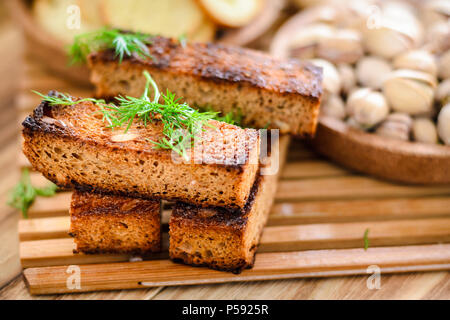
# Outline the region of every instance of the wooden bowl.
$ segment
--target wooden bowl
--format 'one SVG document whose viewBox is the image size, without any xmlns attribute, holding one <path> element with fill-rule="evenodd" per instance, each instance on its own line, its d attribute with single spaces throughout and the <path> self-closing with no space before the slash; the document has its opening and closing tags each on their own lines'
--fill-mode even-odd
<svg viewBox="0 0 450 320">
<path fill-rule="evenodd" d="M 380 136 L 349 127 L 343 121 L 328 117 L 320 117 L 315 138 L 311 140 L 312 147 L 319 153 L 348 168 L 381 178 L 397 182 L 417 184 L 450 184 L 450 146 L 445 146 L 401 141 Z M 272 42 L 270 52 L 275 56 L 281 58 L 289 58 L 289 42 L 294 32 L 303 26 L 319 20 L 333 20 L 339 13 L 332 7 L 316 7 L 297 14 L 290 19 L 279 29 Z"/>
<path fill-rule="evenodd" d="M 262 11 L 251 23 L 244 27 L 236 29 L 230 29 L 226 30 L 224 34 L 218 41 L 222 43 L 236 45 L 240 46 L 244 46 L 254 41 L 267 31 L 269 30 L 271 26 L 275 23 L 280 16 L 283 8 L 285 7 L 286 1 L 284 0 L 266 0 L 266 5 Z"/>
<path fill-rule="evenodd" d="M 69 66 L 66 52 L 64 49 L 64 43 L 47 32 L 35 21 L 31 13 L 30 6 L 30 1 L 22 0 L 10 0 L 6 2 L 14 19 L 20 24 L 26 37 L 29 50 L 32 54 L 46 65 L 53 71 L 81 85 L 90 85 L 89 80 L 89 69 L 85 66 Z M 244 27 L 236 29 L 226 29 L 221 35 L 219 42 L 235 45 L 243 46 L 253 41 L 267 31 L 280 15 L 286 0 L 266 0 L 266 5 L 263 10 L 263 12 L 248 25 Z"/>
<path fill-rule="evenodd" d="M 32 52 L 33 56 L 41 61 L 53 71 L 81 85 L 89 86 L 89 72 L 87 66 L 69 66 L 69 61 L 66 53 L 64 49 L 64 43 L 46 32 L 33 18 L 29 7 L 29 1 L 19 0 L 10 0 L 5 2 L 12 16 L 21 26 L 27 41 L 27 51 Z"/>
</svg>

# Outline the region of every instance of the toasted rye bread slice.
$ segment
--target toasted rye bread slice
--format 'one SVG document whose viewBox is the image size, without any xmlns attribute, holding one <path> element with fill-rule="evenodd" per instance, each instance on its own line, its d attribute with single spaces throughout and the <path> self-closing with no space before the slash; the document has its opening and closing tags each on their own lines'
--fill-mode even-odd
<svg viewBox="0 0 450 320">
<path fill-rule="evenodd" d="M 237 273 L 253 265 L 255 254 L 263 228 L 266 223 L 274 198 L 277 186 L 278 174 L 259 176 L 252 189 L 251 196 L 243 212 L 237 213 L 225 209 L 209 208 L 203 208 L 177 202 L 173 209 L 169 224 L 169 230 L 170 240 L 169 251 L 171 259 L 195 266 L 207 266 L 214 269 L 230 271 Z M 285 158 L 289 140 L 286 135 L 280 139 L 279 156 L 280 170 Z M 278 157 L 275 152 L 272 157 Z"/>
<path fill-rule="evenodd" d="M 70 229 L 70 235 L 74 237 L 77 248 L 74 252 L 93 253 L 124 253 L 143 254 L 153 252 L 159 252 L 161 248 L 161 206 L 159 200 L 148 200 L 75 191 L 72 196 L 70 211 L 71 224 Z"/>
<path fill-rule="evenodd" d="M 119 94 L 134 96 L 139 96 L 143 91 L 146 82 L 142 75 L 143 70 L 148 70 L 163 91 L 167 89 L 184 98 L 190 105 L 207 106 L 217 111 L 225 113 L 233 112 L 242 114 L 244 126 L 258 128 L 278 128 L 283 133 L 288 133 L 300 136 L 311 136 L 315 133 L 322 89 L 321 84 L 322 75 L 321 69 L 310 64 L 296 61 L 279 61 L 264 53 L 242 48 L 210 43 L 196 43 L 190 42 L 183 46 L 176 41 L 156 36 L 148 47 L 153 59 L 143 59 L 136 57 L 127 57 L 120 65 L 113 51 L 107 50 L 91 54 L 88 58 L 88 63 L 91 70 L 91 81 L 96 87 L 96 95 L 103 97 L 113 97 Z"/>
<path fill-rule="evenodd" d="M 169 200 L 178 200 L 202 206 L 216 206 L 232 208 L 244 208 L 259 167 L 259 132 L 252 129 L 244 129 L 218 121 L 209 121 L 213 128 L 206 126 L 199 136 L 201 143 L 196 143 L 190 162 L 181 162 L 179 158 L 174 158 L 171 150 L 156 149 L 151 141 L 159 141 L 162 136 L 162 123 L 156 120 L 145 127 L 140 121 L 135 121 L 126 135 L 122 129 L 110 130 L 103 122 L 101 115 L 97 113 L 99 107 L 90 102 L 83 102 L 73 106 L 51 106 L 43 101 L 32 114 L 25 119 L 23 133 L 24 140 L 23 151 L 35 169 L 43 173 L 45 177 L 62 187 L 74 187 L 80 190 L 110 193 L 118 195 L 127 195 L 151 199 L 158 198 Z"/>
</svg>

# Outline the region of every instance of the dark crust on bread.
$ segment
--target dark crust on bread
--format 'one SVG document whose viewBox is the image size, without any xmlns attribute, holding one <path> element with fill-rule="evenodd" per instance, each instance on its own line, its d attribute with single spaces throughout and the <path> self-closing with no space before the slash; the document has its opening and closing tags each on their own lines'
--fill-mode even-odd
<svg viewBox="0 0 450 320">
<path fill-rule="evenodd" d="M 93 215 L 104 218 L 108 218 L 112 215 L 123 216 L 134 214 L 137 212 L 152 211 L 150 212 L 158 211 L 161 215 L 161 206 L 159 200 L 135 199 L 134 201 L 128 197 L 120 197 L 104 193 L 74 192 L 72 196 L 71 209 L 77 211 L 77 215 Z"/>
<path fill-rule="evenodd" d="M 171 260 L 175 263 L 177 263 L 187 265 L 194 267 L 208 267 L 208 268 L 220 271 L 230 272 L 234 274 L 239 274 L 245 269 L 249 269 L 253 267 L 255 258 L 253 258 L 253 262 L 251 264 L 247 264 L 243 258 L 239 263 L 237 263 L 235 268 L 227 268 L 219 266 L 206 263 L 202 263 L 198 264 L 194 263 L 187 263 L 180 258 L 171 258 Z"/>
<path fill-rule="evenodd" d="M 175 203 L 173 208 L 172 215 L 178 219 L 182 219 L 196 225 L 198 227 L 203 227 L 210 228 L 216 226 L 222 226 L 231 227 L 236 232 L 242 233 L 247 223 L 249 213 L 253 204 L 260 185 L 261 177 L 259 173 L 252 187 L 247 201 L 244 208 L 241 210 L 231 208 L 217 207 L 208 207 L 208 209 L 215 213 L 205 219 L 199 212 L 207 210 L 205 208 L 182 202 Z"/>
<path fill-rule="evenodd" d="M 301 62 L 296 60 L 280 61 L 267 54 L 250 49 L 214 43 L 189 43 L 183 46 L 176 40 L 157 36 L 152 39 L 152 43 L 148 45 L 149 51 L 153 59 L 143 59 L 135 55 L 123 59 L 133 64 L 141 64 L 164 70 L 175 67 L 180 73 L 189 73 L 207 80 L 219 82 L 245 83 L 251 86 L 283 94 L 299 94 L 313 101 L 320 99 L 322 92 L 322 72 L 320 68 L 306 62 Z M 92 62 L 99 61 L 103 62 L 118 61 L 113 49 L 90 54 L 88 59 Z M 283 76 L 277 76 L 274 71 Z"/>
</svg>

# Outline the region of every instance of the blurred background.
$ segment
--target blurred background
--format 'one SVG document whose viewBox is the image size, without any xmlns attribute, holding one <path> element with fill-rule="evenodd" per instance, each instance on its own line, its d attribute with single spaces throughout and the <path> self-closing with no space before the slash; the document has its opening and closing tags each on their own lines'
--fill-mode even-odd
<svg viewBox="0 0 450 320">
<path fill-rule="evenodd" d="M 16 230 L 18 216 L 15 210 L 7 206 L 8 191 L 18 181 L 20 173 L 16 166 L 25 163 L 20 151 L 20 122 L 38 102 L 38 98 L 30 93 L 31 88 L 42 92 L 55 89 L 81 96 L 88 94 L 91 89 L 86 68 L 82 66 L 69 66 L 65 52 L 74 35 L 109 26 L 201 42 L 212 41 L 248 47 L 266 51 L 277 57 L 307 59 L 324 68 L 324 95 L 321 114 L 338 119 L 359 130 L 390 139 L 439 145 L 450 145 L 450 0 L 257 0 L 228 1 L 204 0 L 6 0 L 0 2 L 0 143 L 0 173 L 1 177 L 0 202 L 0 287 L 20 271 Z"/>
</svg>

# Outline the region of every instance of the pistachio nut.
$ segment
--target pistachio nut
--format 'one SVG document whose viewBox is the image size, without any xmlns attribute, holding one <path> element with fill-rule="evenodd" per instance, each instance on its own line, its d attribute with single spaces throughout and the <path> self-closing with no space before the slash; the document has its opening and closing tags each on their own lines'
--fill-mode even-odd
<svg viewBox="0 0 450 320">
<path fill-rule="evenodd" d="M 389 104 L 393 110 L 400 112 L 407 113 L 411 115 L 425 114 L 430 112 L 432 108 L 434 97 L 434 92 L 436 85 L 436 79 L 430 74 L 418 71 L 406 69 L 399 69 L 391 73 L 383 83 L 383 91 Z"/>
<path fill-rule="evenodd" d="M 435 95 L 435 100 L 441 104 L 442 106 L 450 102 L 450 78 L 439 83 L 436 90 Z"/>
<path fill-rule="evenodd" d="M 328 116 L 339 119 L 343 120 L 346 116 L 346 114 L 345 105 L 342 99 L 339 95 L 329 95 L 323 102 L 320 109 L 320 114 L 326 116 Z"/>
<path fill-rule="evenodd" d="M 341 79 L 339 74 L 335 66 L 331 63 L 325 60 L 321 59 L 313 59 L 309 61 L 315 65 L 323 68 L 323 82 L 322 82 L 325 93 L 325 95 L 332 94 L 338 94 L 341 89 Z"/>
<path fill-rule="evenodd" d="M 438 134 L 443 143 L 447 145 L 450 145 L 450 103 L 447 103 L 441 110 L 438 116 L 437 125 Z"/>
<path fill-rule="evenodd" d="M 351 65 L 347 64 L 339 64 L 337 68 L 339 74 L 341 79 L 341 87 L 342 92 L 348 95 L 352 89 L 356 86 L 356 76 L 354 68 Z"/>
<path fill-rule="evenodd" d="M 384 59 L 372 56 L 368 56 L 359 60 L 356 67 L 356 74 L 358 82 L 363 86 L 372 88 L 377 89 L 381 88 L 385 78 L 389 75 L 392 70 L 391 65 Z"/>
<path fill-rule="evenodd" d="M 422 117 L 413 120 L 412 129 L 412 135 L 414 140 L 420 142 L 434 144 L 438 143 L 437 129 L 435 123 L 429 118 Z"/>
<path fill-rule="evenodd" d="M 428 73 L 436 77 L 437 71 L 437 66 L 436 61 L 434 56 L 425 50 L 411 50 L 399 55 L 394 59 L 393 63 L 394 69 L 408 69 L 420 71 Z"/>
<path fill-rule="evenodd" d="M 389 107 L 383 95 L 369 88 L 362 88 L 352 92 L 352 94 L 348 97 L 346 109 L 348 115 L 352 117 L 358 123 L 363 127 L 368 129 L 371 128 L 385 119 L 389 112 Z"/>
<path fill-rule="evenodd" d="M 439 57 L 438 63 L 439 77 L 442 79 L 446 79 L 450 78 L 450 50 L 448 50 Z"/>
<path fill-rule="evenodd" d="M 361 39 L 361 35 L 358 31 L 350 29 L 336 29 L 333 34 L 327 35 L 320 39 L 317 51 L 317 55 L 318 57 L 334 63 L 354 63 L 362 57 L 364 53 Z"/>
<path fill-rule="evenodd" d="M 408 114 L 400 113 L 391 113 L 386 119 L 386 120 L 382 122 L 375 132 L 378 135 L 391 138 L 405 141 L 409 140 L 409 137 L 412 124 L 412 119 Z"/>
</svg>

